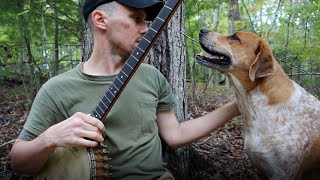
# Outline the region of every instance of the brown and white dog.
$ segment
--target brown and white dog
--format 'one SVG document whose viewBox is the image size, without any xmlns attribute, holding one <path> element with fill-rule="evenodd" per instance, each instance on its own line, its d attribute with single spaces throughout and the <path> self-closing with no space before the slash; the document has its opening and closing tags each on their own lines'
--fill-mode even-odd
<svg viewBox="0 0 320 180">
<path fill-rule="evenodd" d="M 202 65 L 212 68 L 217 69 L 226 75 L 230 81 L 234 86 L 239 108 L 244 118 L 244 142 L 245 150 L 251 162 L 270 179 L 312 179 L 316 178 L 320 179 L 320 101 L 296 83 L 289 78 L 277 62 L 273 55 L 271 48 L 265 40 L 254 34 L 246 32 L 237 32 L 231 35 L 225 36 L 221 34 L 202 29 L 199 35 L 200 44 L 205 52 L 210 54 L 206 56 L 200 55 L 196 56 L 197 61 Z"/>
</svg>

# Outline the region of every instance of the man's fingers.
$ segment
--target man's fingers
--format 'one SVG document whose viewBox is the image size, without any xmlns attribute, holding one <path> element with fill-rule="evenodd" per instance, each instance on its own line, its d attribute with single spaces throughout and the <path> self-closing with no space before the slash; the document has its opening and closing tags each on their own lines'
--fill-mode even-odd
<svg viewBox="0 0 320 180">
<path fill-rule="evenodd" d="M 91 139 L 82 138 L 79 143 L 83 146 L 88 147 L 94 147 L 98 145 L 98 142 L 97 141 L 89 140 Z"/>
<path fill-rule="evenodd" d="M 100 134 L 96 132 L 92 131 L 91 131 L 84 130 L 80 131 L 78 135 L 81 137 L 83 137 L 89 140 L 91 140 L 99 142 L 103 142 L 104 140 L 103 136 Z"/>
<path fill-rule="evenodd" d="M 101 135 L 104 133 L 102 132 L 96 127 L 90 124 L 86 123 L 81 127 L 85 130 L 86 130 L 90 131 L 95 132 Z"/>
<path fill-rule="evenodd" d="M 86 114 L 83 118 L 83 120 L 87 123 L 92 125 L 93 126 L 97 127 L 99 130 L 99 131 L 104 132 L 105 127 L 104 126 L 104 125 L 100 120 L 95 118 L 90 115 L 88 115 Z"/>
</svg>

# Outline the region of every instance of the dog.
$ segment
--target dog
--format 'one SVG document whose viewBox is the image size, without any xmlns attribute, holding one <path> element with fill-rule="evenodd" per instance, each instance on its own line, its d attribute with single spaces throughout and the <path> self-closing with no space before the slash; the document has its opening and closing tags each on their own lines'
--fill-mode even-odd
<svg viewBox="0 0 320 180">
<path fill-rule="evenodd" d="M 199 64 L 207 67 L 216 69 L 223 73 L 233 85 L 235 90 L 235 94 L 240 111 L 244 118 L 244 147 L 245 151 L 253 165 L 269 179 L 320 179 L 320 101 L 296 83 L 289 78 L 273 56 L 272 50 L 267 41 L 257 35 L 247 32 L 237 32 L 231 35 L 224 35 L 203 29 L 201 29 L 199 35 L 199 43 L 207 55 L 196 55 L 196 59 Z"/>
</svg>

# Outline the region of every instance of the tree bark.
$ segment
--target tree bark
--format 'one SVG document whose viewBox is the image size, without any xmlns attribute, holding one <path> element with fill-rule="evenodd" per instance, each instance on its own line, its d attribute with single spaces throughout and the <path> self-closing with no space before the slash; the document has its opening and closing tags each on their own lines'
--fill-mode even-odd
<svg viewBox="0 0 320 180">
<path fill-rule="evenodd" d="M 194 102 L 196 101 L 196 97 L 195 93 L 196 87 L 196 62 L 195 58 L 192 58 L 192 64 L 190 61 L 189 65 L 190 73 L 191 73 L 190 78 L 191 76 L 191 92 L 192 96 L 191 97 L 191 101 Z M 192 34 L 190 31 L 191 37 L 192 41 L 191 40 L 192 53 L 190 53 L 192 57 L 194 57 L 196 56 L 195 42 L 194 41 L 193 32 Z M 186 28 L 190 30 L 191 28 L 191 22 L 189 17 L 188 17 L 187 21 L 188 27 Z M 186 54 L 188 58 L 187 52 L 188 54 L 188 49 L 186 49 Z M 188 66 L 188 61 L 187 59 L 187 64 Z M 186 70 L 189 67 L 187 66 Z"/>
<path fill-rule="evenodd" d="M 48 59 L 47 48 L 47 37 L 46 28 L 44 20 L 44 15 L 45 11 L 43 10 L 43 6 L 41 6 L 41 20 L 43 35 L 43 61 L 47 66 L 46 65 L 47 69 L 46 69 L 48 72 L 48 78 L 49 80 L 52 76 L 50 68 L 51 70 L 51 65 Z"/>
<path fill-rule="evenodd" d="M 235 21 L 240 19 L 239 7 L 238 0 L 233 0 L 229 2 L 228 7 L 228 16 L 229 30 L 229 34 L 234 33 L 235 31 Z M 229 87 L 230 86 L 229 81 L 224 75 L 222 75 L 223 79 L 225 79 L 225 85 L 227 87 Z M 224 80 L 220 80 L 223 81 L 224 81 Z"/>
<path fill-rule="evenodd" d="M 58 75 L 59 73 L 59 43 L 58 45 L 59 37 L 59 30 L 58 13 L 57 6 L 54 2 L 54 26 L 55 24 L 54 33 L 54 59 L 55 63 L 54 70 L 54 75 Z"/>
<path fill-rule="evenodd" d="M 214 15 L 214 19 L 213 23 L 214 27 L 213 26 L 213 31 L 217 31 L 219 26 L 220 16 L 220 2 L 221 4 L 220 0 L 216 0 L 216 5 Z M 210 68 L 209 71 L 210 77 L 212 77 L 212 79 L 214 86 L 218 86 L 219 84 L 219 80 L 221 75 L 222 74 L 217 71 L 214 71 L 214 70 Z"/>
<path fill-rule="evenodd" d="M 184 32 L 184 17 L 183 4 L 182 4 L 172 18 L 168 24 L 167 28 L 163 31 L 158 40 L 150 51 L 145 60 L 148 63 L 153 65 L 161 71 L 167 79 L 170 84 L 172 88 L 173 93 L 177 106 L 175 110 L 177 118 L 179 122 L 185 121 L 187 118 L 187 101 L 185 89 L 186 83 L 186 54 L 184 38 L 183 34 L 180 32 Z M 185 146 L 176 150 L 171 149 L 163 142 L 163 149 L 164 157 L 168 164 L 169 168 L 177 179 L 188 179 L 189 167 L 189 154 L 190 146 Z"/>
<path fill-rule="evenodd" d="M 20 15 L 18 15 L 19 31 L 19 39 L 18 46 L 19 48 L 18 59 L 20 59 L 22 63 L 26 62 L 25 57 L 24 53 L 25 54 L 24 50 L 23 46 L 24 48 L 24 31 L 25 25 L 23 17 Z M 24 1 L 18 1 L 17 4 L 17 6 L 20 12 L 22 12 Z"/>
<path fill-rule="evenodd" d="M 80 61 L 84 62 L 87 61 L 90 57 L 92 53 L 93 47 L 93 38 L 92 33 L 90 29 L 86 23 L 85 22 L 84 34 L 82 46 L 82 60 Z"/>
</svg>

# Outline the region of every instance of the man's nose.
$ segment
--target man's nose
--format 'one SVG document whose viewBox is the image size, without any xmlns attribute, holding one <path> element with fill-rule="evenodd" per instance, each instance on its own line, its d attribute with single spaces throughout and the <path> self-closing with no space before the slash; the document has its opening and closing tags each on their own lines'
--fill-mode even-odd
<svg viewBox="0 0 320 180">
<path fill-rule="evenodd" d="M 148 25 L 146 21 L 142 26 L 140 30 L 141 35 L 142 34 L 145 34 L 146 33 L 148 29 Z"/>
</svg>

